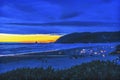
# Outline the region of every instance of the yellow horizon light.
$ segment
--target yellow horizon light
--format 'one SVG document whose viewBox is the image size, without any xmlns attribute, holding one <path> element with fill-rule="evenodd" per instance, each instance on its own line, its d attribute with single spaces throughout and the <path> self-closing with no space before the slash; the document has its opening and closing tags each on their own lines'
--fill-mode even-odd
<svg viewBox="0 0 120 80">
<path fill-rule="evenodd" d="M 61 35 L 57 35 L 43 34 L 8 34 L 0 33 L 0 42 L 17 42 L 28 43 L 32 43 L 36 42 L 43 43 L 55 42 L 60 36 Z"/>
</svg>

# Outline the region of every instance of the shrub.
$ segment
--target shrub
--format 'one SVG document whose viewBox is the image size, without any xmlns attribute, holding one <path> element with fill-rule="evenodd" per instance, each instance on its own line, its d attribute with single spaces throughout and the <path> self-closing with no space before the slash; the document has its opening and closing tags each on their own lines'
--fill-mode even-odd
<svg viewBox="0 0 120 80">
<path fill-rule="evenodd" d="M 113 63 L 109 61 L 101 61 L 97 60 L 99 61 L 95 61 L 87 63 L 83 63 L 83 64 L 72 67 L 70 69 L 60 70 L 55 70 L 51 67 L 46 68 L 48 69 L 40 68 L 24 68 L 18 69 L 8 72 L 0 74 L 0 80 L 120 80 L 120 65 Z"/>
</svg>

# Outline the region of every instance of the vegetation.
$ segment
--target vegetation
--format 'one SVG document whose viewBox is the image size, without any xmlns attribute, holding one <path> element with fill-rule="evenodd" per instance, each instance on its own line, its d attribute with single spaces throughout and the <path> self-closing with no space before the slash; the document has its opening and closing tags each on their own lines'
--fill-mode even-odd
<svg viewBox="0 0 120 80">
<path fill-rule="evenodd" d="M 105 42 L 103 43 L 110 42 L 120 42 L 120 36 L 119 38 L 120 32 L 97 32 L 93 33 L 87 32 L 89 33 L 86 32 L 84 33 L 73 33 L 66 35 L 63 36 L 59 38 L 56 42 L 57 43 L 96 43 Z"/>
<path fill-rule="evenodd" d="M 115 51 L 111 52 L 111 54 L 120 54 L 120 45 L 117 45 Z"/>
<path fill-rule="evenodd" d="M 8 72 L 0 74 L 0 80 L 120 80 L 120 65 L 118 65 L 112 62 L 108 61 L 92 61 L 94 62 L 84 63 L 83 64 L 72 67 L 70 69 L 60 70 L 54 70 L 53 68 L 49 67 L 47 69 L 39 68 L 26 68 L 18 69 Z"/>
</svg>

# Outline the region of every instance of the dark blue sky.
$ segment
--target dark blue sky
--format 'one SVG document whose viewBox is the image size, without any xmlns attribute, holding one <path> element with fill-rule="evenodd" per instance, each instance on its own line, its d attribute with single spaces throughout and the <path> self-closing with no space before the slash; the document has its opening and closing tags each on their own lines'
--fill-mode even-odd
<svg viewBox="0 0 120 80">
<path fill-rule="evenodd" d="M 63 33 L 79 32 L 83 32 L 88 31 L 86 32 L 96 31 L 113 31 L 118 29 L 119 28 L 119 24 L 118 24 L 120 21 L 118 9 L 119 9 L 119 0 L 0 0 L 0 33 L 5 33 L 32 34 L 47 33 L 45 34 L 56 33 L 58 34 L 61 33 L 65 34 Z M 7 23 L 27 23 L 27 25 L 17 25 L 11 24 L 13 25 L 4 24 Z M 31 23 L 38 23 L 41 24 L 36 26 L 32 25 L 31 27 Z M 99 28 L 99 30 L 95 30 L 98 28 Z M 107 28 L 105 27 L 109 27 L 109 29 Z M 97 28 L 94 27 L 96 26 Z"/>
</svg>

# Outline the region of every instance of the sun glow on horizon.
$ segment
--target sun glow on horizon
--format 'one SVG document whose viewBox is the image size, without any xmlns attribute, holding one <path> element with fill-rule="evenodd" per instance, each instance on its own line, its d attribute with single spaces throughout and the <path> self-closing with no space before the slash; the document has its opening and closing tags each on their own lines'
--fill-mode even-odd
<svg viewBox="0 0 120 80">
<path fill-rule="evenodd" d="M 36 42 L 43 43 L 55 42 L 61 35 L 57 35 L 47 34 L 8 34 L 0 33 L 0 42 L 15 42 L 28 43 L 32 43 Z"/>
</svg>

